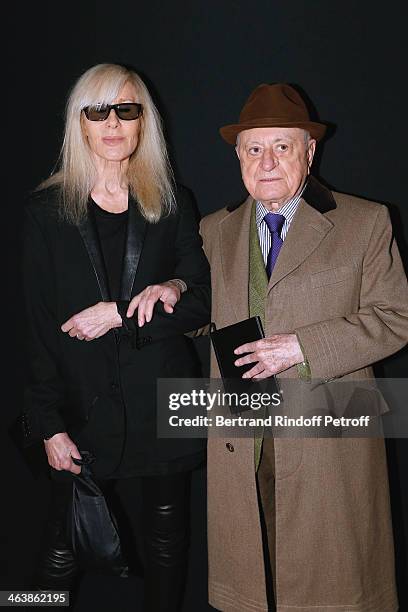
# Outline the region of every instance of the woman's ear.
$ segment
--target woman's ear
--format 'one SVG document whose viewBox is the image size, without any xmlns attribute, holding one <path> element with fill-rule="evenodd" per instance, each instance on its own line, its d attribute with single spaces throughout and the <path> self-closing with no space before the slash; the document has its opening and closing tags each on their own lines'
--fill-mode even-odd
<svg viewBox="0 0 408 612">
<path fill-rule="evenodd" d="M 86 122 L 84 118 L 83 112 L 81 112 L 80 121 L 81 128 L 83 135 L 87 138 L 88 138 L 88 134 L 87 129 Z"/>
</svg>

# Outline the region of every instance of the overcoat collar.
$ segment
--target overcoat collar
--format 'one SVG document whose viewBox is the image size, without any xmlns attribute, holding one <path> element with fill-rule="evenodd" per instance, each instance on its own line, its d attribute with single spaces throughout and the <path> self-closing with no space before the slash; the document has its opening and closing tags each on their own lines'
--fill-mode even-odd
<svg viewBox="0 0 408 612">
<path fill-rule="evenodd" d="M 121 281 L 121 300 L 130 300 L 135 277 L 141 254 L 145 237 L 147 226 L 147 222 L 138 210 L 137 202 L 129 195 L 127 233 Z M 110 301 L 111 299 L 106 269 L 97 230 L 95 218 L 91 207 L 88 204 L 88 213 L 85 219 L 78 228 L 87 250 L 92 265 L 94 270 L 101 296 L 102 301 Z"/>
<path fill-rule="evenodd" d="M 314 178 L 310 176 L 287 235 L 285 239 L 268 285 L 268 293 L 280 281 L 301 265 L 317 248 L 326 235 L 332 229 L 333 224 L 325 215 L 328 211 L 336 208 L 336 204 L 330 191 L 324 187 Z"/>
<path fill-rule="evenodd" d="M 308 181 L 289 231 L 280 252 L 279 257 L 268 284 L 268 293 L 280 281 L 298 267 L 318 246 L 334 225 L 325 215 L 328 211 L 337 208 L 332 193 L 311 176 Z M 230 213 L 220 221 L 220 247 L 222 266 L 227 293 L 232 297 L 232 304 L 238 321 L 249 317 L 248 300 L 248 285 L 247 281 L 249 272 L 249 235 L 251 210 L 254 200 L 249 196 L 241 206 L 228 208 Z"/>
</svg>

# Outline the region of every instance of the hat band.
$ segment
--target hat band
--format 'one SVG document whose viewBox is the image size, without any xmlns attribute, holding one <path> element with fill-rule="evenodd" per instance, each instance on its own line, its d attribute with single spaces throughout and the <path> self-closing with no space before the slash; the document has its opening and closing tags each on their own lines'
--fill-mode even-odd
<svg viewBox="0 0 408 612">
<path fill-rule="evenodd" d="M 261 123 L 277 123 L 275 124 L 290 123 L 292 124 L 297 123 L 311 123 L 309 118 L 302 117 L 296 118 L 292 117 L 285 116 L 287 117 L 266 117 L 250 118 L 246 119 L 241 117 L 238 124 L 253 125 Z"/>
</svg>

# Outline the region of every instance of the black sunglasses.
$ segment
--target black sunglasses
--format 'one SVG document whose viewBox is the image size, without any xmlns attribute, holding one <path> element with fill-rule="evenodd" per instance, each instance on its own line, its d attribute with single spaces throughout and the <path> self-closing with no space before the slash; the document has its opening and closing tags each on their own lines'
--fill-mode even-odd
<svg viewBox="0 0 408 612">
<path fill-rule="evenodd" d="M 112 109 L 114 110 L 118 118 L 122 120 L 134 120 L 140 117 L 143 109 L 142 104 L 138 103 L 119 103 L 119 104 L 88 106 L 83 108 L 86 118 L 91 121 L 103 121 L 107 119 Z"/>
</svg>

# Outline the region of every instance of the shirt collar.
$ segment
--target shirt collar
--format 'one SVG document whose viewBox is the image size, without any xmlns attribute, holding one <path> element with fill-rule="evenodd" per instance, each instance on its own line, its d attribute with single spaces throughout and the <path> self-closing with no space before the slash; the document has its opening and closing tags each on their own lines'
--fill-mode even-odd
<svg viewBox="0 0 408 612">
<path fill-rule="evenodd" d="M 279 208 L 278 210 L 274 211 L 276 214 L 280 214 L 284 216 L 286 220 L 290 223 L 297 209 L 300 200 L 307 184 L 307 180 L 306 180 L 300 192 Z M 264 216 L 270 212 L 260 201 L 256 201 L 256 223 L 258 228 L 263 221 Z"/>
</svg>

